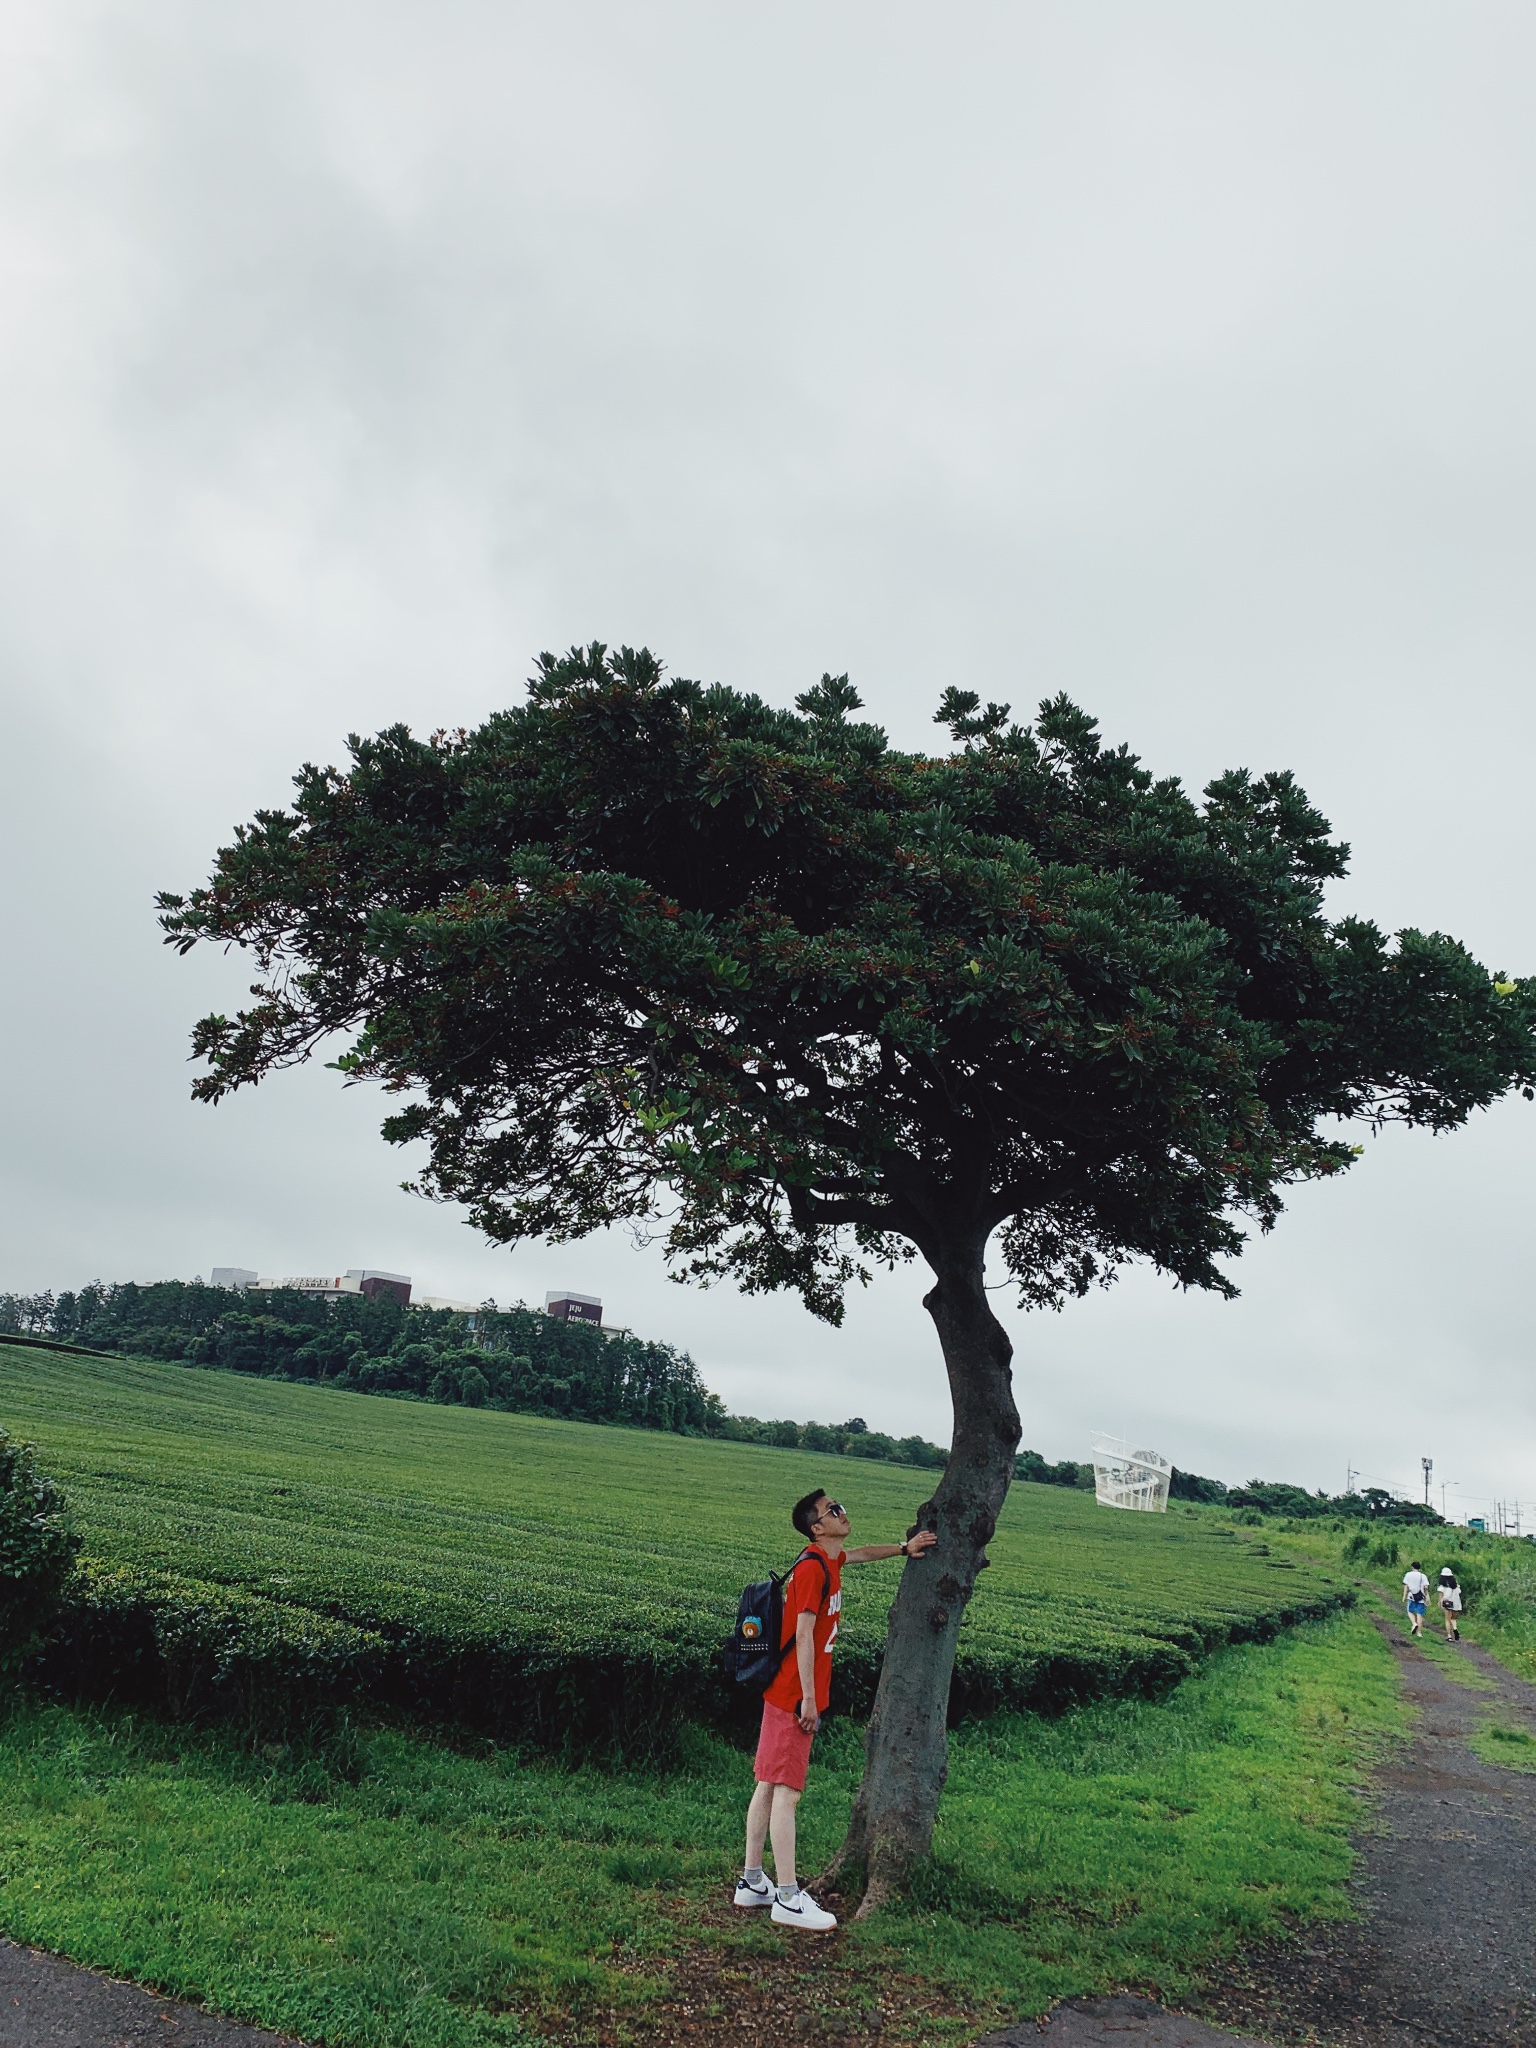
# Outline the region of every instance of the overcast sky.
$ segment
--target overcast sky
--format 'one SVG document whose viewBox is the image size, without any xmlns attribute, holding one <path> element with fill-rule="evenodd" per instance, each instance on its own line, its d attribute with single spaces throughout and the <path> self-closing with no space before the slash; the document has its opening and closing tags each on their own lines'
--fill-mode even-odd
<svg viewBox="0 0 1536 2048">
<path fill-rule="evenodd" d="M 375 1264 L 412 1273 L 420 1291 L 539 1300 L 551 1285 L 601 1293 L 610 1319 L 687 1346 L 733 1407 L 948 1435 L 947 1398 L 915 1271 L 879 1281 L 833 1334 L 793 1303 L 680 1290 L 623 1238 L 506 1254 L 397 1188 L 409 1161 L 378 1140 L 379 1099 L 304 1071 L 210 1111 L 188 1102 L 187 1028 L 245 986 L 238 960 L 178 959 L 158 946 L 152 891 L 195 885 L 236 822 L 285 797 L 300 761 L 338 759 L 348 730 L 470 724 L 517 697 L 535 652 L 593 638 L 650 644 L 675 671 L 789 700 L 826 670 L 846 670 L 899 744 L 933 745 L 932 708 L 951 682 L 1028 706 L 1065 688 L 1163 774 L 1290 766 L 1356 851 L 1334 906 L 1461 935 L 1491 967 L 1536 971 L 1532 878 L 1536 513 L 1536 14 L 1511 4 L 890 4 L 392 4 L 6 0 L 0 8 L 0 934 L 0 1289 L 204 1273 L 216 1262 L 281 1274 Z M 1182 1295 L 1146 1273 L 1058 1316 L 1009 1316 L 1027 1444 L 1082 1457 L 1091 1428 L 1122 1429 L 1202 1472 L 1342 1487 L 1347 1467 L 1416 1490 L 1424 1454 L 1462 1512 L 1536 1491 L 1531 1282 L 1536 1109 L 1513 1102 L 1454 1136 L 1374 1140 L 1347 1181 L 1301 1191 L 1276 1233 L 1241 1260 L 1239 1303 Z"/>
</svg>

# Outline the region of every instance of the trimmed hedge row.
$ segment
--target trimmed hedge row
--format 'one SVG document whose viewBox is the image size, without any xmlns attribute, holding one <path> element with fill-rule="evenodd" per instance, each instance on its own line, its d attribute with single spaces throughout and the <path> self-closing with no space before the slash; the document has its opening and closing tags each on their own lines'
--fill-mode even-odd
<svg viewBox="0 0 1536 2048">
<path fill-rule="evenodd" d="M 572 1753 L 614 1750 L 633 1756 L 668 1752 L 681 1722 L 719 1709 L 722 1688 L 677 1647 L 653 1644 L 634 1657 L 561 1641 L 557 1634 L 522 1641 L 400 1626 L 372 1628 L 233 1586 L 86 1557 L 66 1588 L 62 1613 L 31 1673 L 46 1693 L 73 1699 L 136 1705 L 184 1722 L 220 1720 L 257 1739 L 290 1740 L 322 1734 L 342 1709 L 377 1711 L 412 1722 L 457 1726 Z"/>
<path fill-rule="evenodd" d="M 756 1699 L 726 1686 L 691 1644 L 649 1638 L 628 1652 L 552 1631 L 432 1629 L 380 1618 L 365 1626 L 228 1585 L 86 1557 L 68 1587 L 62 1617 L 35 1669 L 45 1690 L 65 1697 L 136 1704 L 185 1722 L 220 1719 L 259 1739 L 293 1740 L 322 1734 L 342 1709 L 376 1712 L 417 1724 L 455 1726 L 568 1754 L 665 1757 L 688 1719 L 755 1727 Z M 1266 1638 L 1354 1599 L 1343 1590 L 1259 1615 L 1233 1615 L 1225 1626 L 1188 1629 L 1186 1641 L 1130 1635 L 1087 1652 L 1030 1649 L 989 1635 L 963 1644 L 952 1691 L 951 1720 L 1008 1708 L 1051 1713 L 1106 1696 L 1154 1696 L 1173 1686 L 1223 1643 Z M 863 1715 L 873 1702 L 882 1657 L 877 1647 L 852 1642 L 835 1664 L 833 1710 Z"/>
<path fill-rule="evenodd" d="M 46 1689 L 75 1698 L 143 1705 L 179 1720 L 227 1719 L 255 1734 L 285 1738 L 324 1723 L 341 1706 L 361 1702 L 376 1692 L 384 1671 L 386 1644 L 375 1632 L 239 1588 L 83 1557 L 66 1589 L 60 1618 L 39 1658 L 36 1673 Z"/>
<path fill-rule="evenodd" d="M 1093 1701 L 1115 1697 L 1157 1697 L 1194 1672 L 1208 1656 L 1231 1644 L 1272 1639 L 1283 1630 L 1355 1604 L 1356 1593 L 1347 1587 L 1282 1603 L 1264 1611 L 1201 1618 L 1180 1626 L 1163 1623 L 1157 1634 L 1103 1631 L 1092 1648 L 1040 1648 L 991 1630 L 972 1629 L 974 1610 L 963 1626 L 950 1697 L 950 1723 L 1006 1709 L 1053 1715 Z M 856 1651 L 834 1669 L 834 1707 L 862 1715 L 872 1706 L 881 1662 L 880 1652 Z"/>
</svg>

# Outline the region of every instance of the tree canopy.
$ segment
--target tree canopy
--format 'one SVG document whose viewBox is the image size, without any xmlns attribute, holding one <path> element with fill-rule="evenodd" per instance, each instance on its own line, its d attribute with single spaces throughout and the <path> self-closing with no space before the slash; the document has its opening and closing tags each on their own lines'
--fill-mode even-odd
<svg viewBox="0 0 1536 2048">
<path fill-rule="evenodd" d="M 868 722 L 846 677 L 825 677 L 788 712 L 722 687 L 668 678 L 650 653 L 596 646 L 540 661 L 525 702 L 473 731 L 354 739 L 349 769 L 305 767 L 292 808 L 262 813 L 221 855 L 208 888 L 161 901 L 168 940 L 248 946 L 261 969 L 249 1009 L 196 1027 L 206 1100 L 348 1036 L 335 1066 L 403 1098 L 385 1134 L 427 1144 L 422 1190 L 461 1203 L 492 1238 L 567 1240 L 624 1220 L 661 1238 L 678 1277 L 729 1276 L 747 1291 L 794 1287 L 814 1313 L 838 1321 L 850 1278 L 921 1252 L 955 1411 L 951 1456 L 918 1517 L 938 1546 L 905 1566 L 890 1617 L 861 1786 L 832 1876 L 864 1872 L 868 1914 L 928 1851 L 946 1766 L 946 1713 L 959 1628 L 1013 1475 L 1020 1431 L 1008 1339 L 989 1303 L 984 1260 L 993 1245 L 1026 1305 L 1055 1306 L 1142 1257 L 1182 1284 L 1233 1292 L 1226 1266 L 1249 1225 L 1270 1226 L 1291 1183 L 1348 1167 L 1350 1118 L 1450 1128 L 1515 1085 L 1533 1089 L 1536 987 L 1488 974 L 1455 939 L 1326 916 L 1323 895 L 1347 854 L 1289 774 L 1226 773 L 1197 799 L 1102 739 L 1087 713 L 1058 697 L 1025 726 L 975 692 L 949 687 L 937 711 L 954 744 L 938 756 L 898 751 Z"/>
<path fill-rule="evenodd" d="M 622 1220 L 656 1233 L 681 1277 L 729 1276 L 747 1290 L 788 1287 L 833 1322 L 854 1274 L 960 1238 L 994 1244 L 1026 1304 L 1052 1307 L 1140 1257 L 1187 1285 L 1233 1291 L 1224 1261 L 1277 1215 L 1287 1185 L 1349 1166 L 1344 1119 L 1450 1127 L 1515 1084 L 1532 1091 L 1536 987 L 1490 974 L 1453 938 L 1325 915 L 1324 886 L 1345 871 L 1347 852 L 1289 773 L 1225 773 L 1197 798 L 1102 739 L 1088 714 L 1059 696 L 1026 725 L 952 687 L 938 709 L 954 745 L 932 756 L 893 749 L 844 677 L 826 677 L 788 712 L 728 688 L 668 678 L 652 654 L 594 646 L 540 659 L 525 702 L 468 731 L 352 738 L 349 768 L 305 766 L 291 808 L 261 812 L 220 855 L 209 887 L 159 899 L 170 942 L 232 941 L 251 949 L 261 971 L 250 1008 L 197 1026 L 198 1094 L 209 1101 L 348 1035 L 335 1066 L 403 1097 L 386 1135 L 428 1143 L 420 1190 L 463 1203 L 492 1239 L 571 1239 Z"/>
</svg>

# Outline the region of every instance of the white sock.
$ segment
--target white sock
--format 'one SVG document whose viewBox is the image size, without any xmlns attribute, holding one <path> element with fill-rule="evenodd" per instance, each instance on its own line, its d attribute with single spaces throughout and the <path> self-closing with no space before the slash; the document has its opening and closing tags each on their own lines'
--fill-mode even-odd
<svg viewBox="0 0 1536 2048">
<path fill-rule="evenodd" d="M 781 1884 L 777 1886 L 777 1894 L 780 1901 L 787 1904 L 792 1902 L 799 1894 L 800 1888 L 798 1883 L 792 1882 L 788 1884 Z"/>
</svg>

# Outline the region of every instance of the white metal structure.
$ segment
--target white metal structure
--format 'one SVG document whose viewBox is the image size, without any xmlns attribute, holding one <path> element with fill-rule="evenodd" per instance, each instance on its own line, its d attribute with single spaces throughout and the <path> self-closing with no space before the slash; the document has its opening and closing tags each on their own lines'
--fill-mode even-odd
<svg viewBox="0 0 1536 2048">
<path fill-rule="evenodd" d="M 1150 1512 L 1166 1512 L 1173 1464 L 1156 1451 L 1133 1447 L 1117 1438 L 1096 1432 L 1092 1440 L 1092 1458 L 1095 1474 L 1096 1498 L 1101 1505 Z"/>
</svg>

